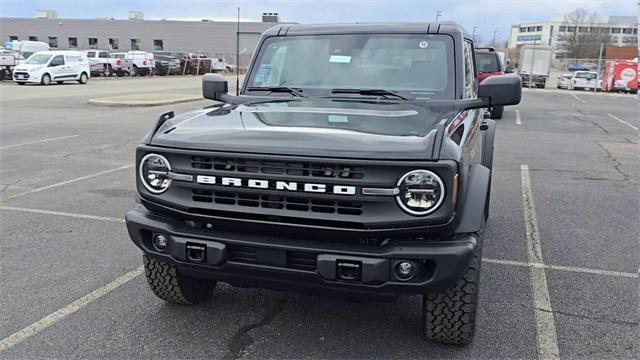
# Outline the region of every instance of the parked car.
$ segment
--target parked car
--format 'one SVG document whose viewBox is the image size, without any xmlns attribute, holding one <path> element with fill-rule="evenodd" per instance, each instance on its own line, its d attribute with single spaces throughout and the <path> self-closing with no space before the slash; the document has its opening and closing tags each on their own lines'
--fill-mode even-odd
<svg viewBox="0 0 640 360">
<path fill-rule="evenodd" d="M 112 62 L 111 63 L 115 72 L 116 76 L 122 76 L 129 72 L 127 71 L 126 58 L 126 53 L 120 52 L 118 53 L 111 53 L 110 56 Z"/>
<path fill-rule="evenodd" d="M 209 299 L 218 281 L 242 287 L 258 287 L 315 292 L 325 296 L 354 294 L 371 299 L 393 299 L 402 294 L 421 295 L 420 310 L 406 309 L 417 318 L 398 318 L 407 329 L 418 329 L 427 339 L 450 344 L 467 344 L 473 340 L 479 303 L 483 237 L 492 233 L 483 231 L 490 214 L 490 195 L 496 123 L 482 117 L 487 107 L 519 104 L 521 96 L 521 78 L 516 75 L 492 76 L 477 85 L 472 37 L 453 22 L 444 23 L 305 25 L 274 26 L 261 37 L 239 96 L 228 95 L 228 80 L 220 74 L 205 74 L 201 94 L 219 105 L 176 115 L 172 110 L 161 115 L 135 151 L 136 180 L 139 204 L 125 215 L 130 238 L 141 251 L 148 285 L 154 294 L 169 303 L 192 305 Z M 346 323 L 353 334 L 369 331 L 365 328 Z"/>
<path fill-rule="evenodd" d="M 21 64 L 15 67 L 13 74 L 13 78 L 16 83 L 20 85 L 27 83 L 39 83 L 43 85 L 48 85 L 54 81 L 60 84 L 68 80 L 73 80 L 86 85 L 91 73 L 86 53 L 79 51 L 44 51 L 34 53 Z"/>
<path fill-rule="evenodd" d="M 128 75 L 135 76 L 152 74 L 155 66 L 154 54 L 143 51 L 131 51 L 127 52 L 112 53 L 112 58 L 121 59 L 123 63 L 122 68 L 122 73 Z"/>
<path fill-rule="evenodd" d="M 182 73 L 181 63 L 179 59 L 173 56 L 162 55 L 154 54 L 155 66 L 155 73 L 159 75 L 173 75 Z"/>
<path fill-rule="evenodd" d="M 111 57 L 108 51 L 102 50 L 86 50 L 87 56 L 91 70 L 92 75 L 97 75 L 112 76 L 115 74 L 122 72 L 122 67 L 124 66 L 124 62 L 116 58 Z"/>
<path fill-rule="evenodd" d="M 566 74 L 561 74 L 558 78 L 557 88 L 560 89 L 569 89 L 573 75 L 572 73 L 564 73 Z"/>
<path fill-rule="evenodd" d="M 589 67 L 584 64 L 574 64 L 576 63 L 568 65 L 567 69 L 570 71 L 574 72 L 577 71 L 589 71 L 590 69 Z"/>
<path fill-rule="evenodd" d="M 475 53 L 475 58 L 478 84 L 480 83 L 490 76 L 500 75 L 504 75 L 501 57 L 491 46 L 487 48 L 476 48 Z M 501 119 L 503 114 L 504 107 L 500 106 L 495 106 L 490 109 L 491 117 L 493 119 Z"/>
<path fill-rule="evenodd" d="M 590 90 L 592 91 L 598 87 L 598 83 L 599 77 L 597 72 L 587 71 L 576 71 L 573 75 L 570 82 L 570 88 L 574 90 Z"/>
</svg>

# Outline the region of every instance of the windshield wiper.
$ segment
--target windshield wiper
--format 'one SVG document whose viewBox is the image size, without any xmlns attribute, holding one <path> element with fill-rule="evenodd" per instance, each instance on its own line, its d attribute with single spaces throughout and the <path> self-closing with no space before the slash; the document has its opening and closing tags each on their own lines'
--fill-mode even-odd
<svg viewBox="0 0 640 360">
<path fill-rule="evenodd" d="M 249 87 L 248 86 L 247 91 L 260 91 L 281 92 L 285 92 L 300 97 L 308 97 L 308 95 L 303 93 L 300 91 L 296 89 L 288 87 L 282 86 L 272 86 L 270 87 Z"/>
<path fill-rule="evenodd" d="M 338 88 L 336 89 L 332 89 L 332 94 L 346 93 L 350 93 L 364 95 L 378 95 L 386 97 L 391 96 L 401 99 L 405 100 L 409 100 L 408 98 L 395 92 L 383 89 L 359 89 L 355 88 L 351 89 L 347 88 Z"/>
</svg>

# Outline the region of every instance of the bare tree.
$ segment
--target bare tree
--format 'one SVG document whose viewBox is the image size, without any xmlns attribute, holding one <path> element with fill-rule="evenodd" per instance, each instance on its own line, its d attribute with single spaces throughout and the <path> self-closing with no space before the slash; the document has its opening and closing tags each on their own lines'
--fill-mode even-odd
<svg viewBox="0 0 640 360">
<path fill-rule="evenodd" d="M 599 54 L 599 49 L 601 44 L 607 45 L 610 40 L 610 36 L 608 28 L 594 26 L 597 22 L 598 17 L 596 13 L 591 13 L 581 7 L 566 15 L 563 24 L 568 30 L 557 38 L 560 42 L 559 47 L 565 50 L 567 58 L 597 58 Z"/>
</svg>

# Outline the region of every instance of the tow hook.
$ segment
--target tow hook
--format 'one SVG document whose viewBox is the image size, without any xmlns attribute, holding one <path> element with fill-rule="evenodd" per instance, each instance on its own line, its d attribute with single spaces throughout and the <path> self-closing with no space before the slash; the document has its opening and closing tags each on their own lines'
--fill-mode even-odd
<svg viewBox="0 0 640 360">
<path fill-rule="evenodd" d="M 206 261 L 206 246 L 204 245 L 191 243 L 186 245 L 187 259 L 191 262 L 202 263 Z"/>
<path fill-rule="evenodd" d="M 361 281 L 361 276 L 362 266 L 361 262 L 354 261 L 350 261 L 338 260 L 336 266 L 337 264 L 337 271 L 338 279 L 342 280 L 353 281 Z"/>
</svg>

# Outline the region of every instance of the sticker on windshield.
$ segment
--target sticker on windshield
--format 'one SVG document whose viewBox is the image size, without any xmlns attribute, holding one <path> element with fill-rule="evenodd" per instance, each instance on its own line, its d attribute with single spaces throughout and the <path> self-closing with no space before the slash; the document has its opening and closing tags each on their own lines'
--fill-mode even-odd
<svg viewBox="0 0 640 360">
<path fill-rule="evenodd" d="M 424 49 L 425 48 L 429 47 L 428 46 L 428 42 L 426 41 L 422 41 L 420 42 L 419 43 L 419 47 Z"/>
<path fill-rule="evenodd" d="M 337 55 L 331 55 L 329 61 L 333 63 L 350 63 L 351 61 L 351 56 Z"/>
<path fill-rule="evenodd" d="M 348 123 L 348 117 L 347 115 L 343 115 L 329 114 L 328 117 L 328 122 L 333 123 Z"/>
<path fill-rule="evenodd" d="M 262 83 L 268 80 L 269 77 L 272 70 L 272 65 L 270 64 L 261 64 L 255 76 L 254 82 L 258 83 Z"/>
</svg>

